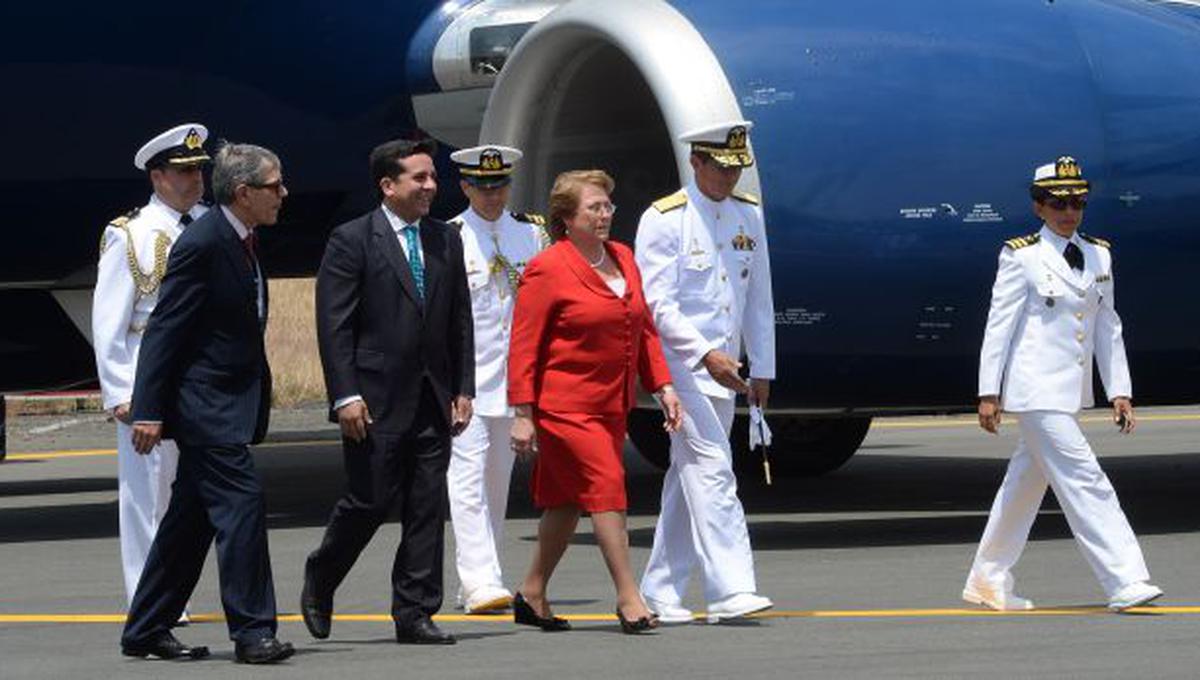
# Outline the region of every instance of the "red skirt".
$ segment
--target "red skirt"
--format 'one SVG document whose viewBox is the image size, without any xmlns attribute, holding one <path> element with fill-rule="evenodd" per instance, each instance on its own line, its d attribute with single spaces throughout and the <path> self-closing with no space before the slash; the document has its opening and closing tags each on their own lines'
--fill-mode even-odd
<svg viewBox="0 0 1200 680">
<path fill-rule="evenodd" d="M 622 455 L 626 429 L 626 414 L 596 414 L 534 410 L 534 420 L 537 436 L 538 451 L 531 480 L 531 486 L 534 503 L 540 509 L 574 505 L 588 512 L 623 511 L 628 509 Z"/>
</svg>

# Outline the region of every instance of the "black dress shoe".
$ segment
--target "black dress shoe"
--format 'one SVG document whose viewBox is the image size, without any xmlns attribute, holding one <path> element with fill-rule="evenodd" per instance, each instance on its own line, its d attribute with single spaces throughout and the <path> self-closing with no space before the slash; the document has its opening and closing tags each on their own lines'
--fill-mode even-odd
<svg viewBox="0 0 1200 680">
<path fill-rule="evenodd" d="M 273 664 L 291 657 L 296 652 L 291 642 L 280 642 L 277 638 L 269 637 L 250 643 L 236 642 L 235 647 L 235 658 L 237 662 L 251 664 Z"/>
<path fill-rule="evenodd" d="M 544 617 L 537 614 L 524 598 L 521 593 L 517 592 L 514 597 L 512 605 L 515 623 L 537 627 L 547 632 L 559 632 L 571 630 L 571 624 L 565 619 L 556 616 Z"/>
<path fill-rule="evenodd" d="M 427 616 L 422 616 L 408 623 L 396 625 L 396 635 L 398 643 L 411 644 L 434 645 L 451 645 L 456 644 L 456 639 L 453 635 L 442 630 Z"/>
<path fill-rule="evenodd" d="M 326 639 L 330 635 L 332 611 L 332 603 L 328 601 L 323 601 L 315 595 L 312 585 L 312 579 L 308 576 L 306 568 L 306 575 L 300 601 L 300 610 L 304 622 L 308 630 L 313 637 L 319 639 Z"/>
<path fill-rule="evenodd" d="M 634 620 L 627 619 L 618 606 L 616 613 L 622 632 L 628 635 L 635 635 L 647 632 L 657 628 L 659 624 L 658 618 L 654 616 L 644 616 Z"/>
<path fill-rule="evenodd" d="M 137 643 L 122 643 L 122 655 L 141 658 L 152 657 L 162 659 L 177 659 L 181 658 L 198 659 L 209 656 L 209 649 L 205 646 L 190 647 L 181 642 L 168 631 L 149 641 Z"/>
</svg>

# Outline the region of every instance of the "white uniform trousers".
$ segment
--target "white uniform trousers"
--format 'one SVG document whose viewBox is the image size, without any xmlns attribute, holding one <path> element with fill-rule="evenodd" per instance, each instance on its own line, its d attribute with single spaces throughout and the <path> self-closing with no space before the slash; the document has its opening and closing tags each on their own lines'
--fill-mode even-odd
<svg viewBox="0 0 1200 680">
<path fill-rule="evenodd" d="M 729 436 L 734 414 L 734 400 L 707 396 L 697 391 L 678 391 L 686 415 L 680 431 L 671 435 L 670 464 L 664 478 L 661 512 L 657 524 L 651 555 L 641 583 L 641 591 L 647 597 L 661 603 L 676 605 L 682 602 L 692 570 L 699 565 L 704 581 L 704 595 L 710 603 L 737 593 L 756 593 L 753 558 L 743 508 L 738 498 Z"/>
<path fill-rule="evenodd" d="M 456 547 L 456 566 L 460 581 L 460 600 L 468 600 L 480 587 L 503 587 L 498 547 L 502 540 L 514 454 L 511 448 L 510 431 L 514 418 L 505 416 L 492 417 L 475 415 L 463 432 L 453 439 L 452 454 L 447 473 L 447 486 Z"/>
<path fill-rule="evenodd" d="M 156 532 L 170 502 L 172 485 L 176 476 L 179 452 L 174 440 L 163 440 L 147 455 L 139 455 L 134 448 L 131 439 L 131 426 L 117 422 L 118 450 L 118 483 L 119 533 L 127 600 L 131 602 Z"/>
<path fill-rule="evenodd" d="M 1148 580 L 1149 576 L 1138 542 L 1119 503 L 1114 489 L 1081 431 L 1075 414 L 1049 411 L 1015 413 L 1020 431 L 1020 439 L 992 507 L 968 580 L 982 583 L 1004 592 L 1011 592 L 1013 580 L 1010 571 L 1019 559 L 1049 483 L 1065 515 L 1080 550 L 1109 597 L 1124 585 Z"/>
</svg>

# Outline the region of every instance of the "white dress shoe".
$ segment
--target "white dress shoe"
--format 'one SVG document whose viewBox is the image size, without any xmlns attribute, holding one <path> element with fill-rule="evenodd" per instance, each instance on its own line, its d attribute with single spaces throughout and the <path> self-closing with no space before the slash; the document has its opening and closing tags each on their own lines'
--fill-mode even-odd
<svg viewBox="0 0 1200 680">
<path fill-rule="evenodd" d="M 1122 587 L 1109 599 L 1108 608 L 1113 611 L 1119 612 L 1127 609 L 1144 605 L 1160 597 L 1164 594 L 1160 588 L 1147 582 L 1133 582 Z"/>
<path fill-rule="evenodd" d="M 768 610 L 773 607 L 773 602 L 767 598 L 753 593 L 738 593 L 709 604 L 707 612 L 707 623 L 718 623 L 723 621 L 743 618 L 752 614 Z"/>
<path fill-rule="evenodd" d="M 969 603 L 984 606 L 997 611 L 1013 611 L 1032 610 L 1035 606 L 1032 601 L 1010 592 L 1006 593 L 974 584 L 967 584 L 962 593 L 963 600 Z"/>
<path fill-rule="evenodd" d="M 500 612 L 508 609 L 512 606 L 513 596 L 507 589 L 492 586 L 478 589 L 465 599 L 464 610 L 466 614 L 483 614 Z"/>
<path fill-rule="evenodd" d="M 694 616 L 692 611 L 678 604 L 671 604 L 644 597 L 648 609 L 655 615 L 662 624 L 687 624 L 694 622 Z"/>
</svg>

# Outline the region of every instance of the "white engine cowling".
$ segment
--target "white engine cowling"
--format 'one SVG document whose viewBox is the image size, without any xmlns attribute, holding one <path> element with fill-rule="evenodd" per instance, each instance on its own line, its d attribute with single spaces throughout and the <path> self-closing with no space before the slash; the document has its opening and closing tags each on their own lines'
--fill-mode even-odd
<svg viewBox="0 0 1200 680">
<path fill-rule="evenodd" d="M 661 0 L 573 0 L 539 21 L 522 39 L 508 59 L 492 91 L 482 125 L 480 143 L 511 144 L 524 150 L 526 155 L 514 182 L 512 204 L 529 209 L 542 209 L 555 176 L 563 170 L 599 167 L 613 175 L 618 185 L 614 202 L 630 207 L 616 218 L 617 237 L 630 242 L 638 214 L 654 199 L 674 191 L 690 177 L 687 147 L 676 140 L 683 132 L 719 121 L 742 118 L 739 104 L 719 62 L 697 29 L 679 12 Z M 758 174 L 753 166 L 743 174 L 741 189 L 759 193 Z"/>
</svg>

